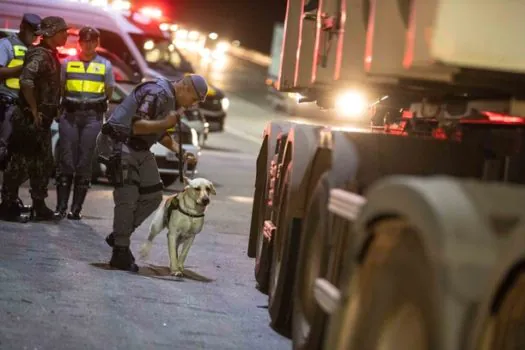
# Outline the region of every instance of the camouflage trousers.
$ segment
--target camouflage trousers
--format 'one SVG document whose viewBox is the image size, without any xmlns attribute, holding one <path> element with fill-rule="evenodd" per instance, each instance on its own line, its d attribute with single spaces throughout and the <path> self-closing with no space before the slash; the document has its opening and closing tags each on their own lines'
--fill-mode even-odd
<svg viewBox="0 0 525 350">
<path fill-rule="evenodd" d="M 29 177 L 30 185 L 30 192 L 32 200 L 44 200 L 48 194 L 48 184 L 53 170 L 54 164 L 52 152 L 51 131 L 49 127 L 36 128 L 28 126 L 22 113 L 16 108 L 13 120 L 13 133 L 10 138 L 9 147 L 11 155 L 4 173 L 1 197 L 3 202 L 13 202 L 17 200 L 19 188 Z"/>
</svg>

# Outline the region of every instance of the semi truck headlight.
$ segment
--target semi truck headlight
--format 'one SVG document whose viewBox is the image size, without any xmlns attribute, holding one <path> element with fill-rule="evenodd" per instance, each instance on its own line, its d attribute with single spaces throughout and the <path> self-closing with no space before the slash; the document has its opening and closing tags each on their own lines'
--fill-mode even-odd
<svg viewBox="0 0 525 350">
<path fill-rule="evenodd" d="M 358 117 L 362 115 L 367 111 L 368 107 L 368 102 L 365 95 L 356 91 L 350 90 L 341 93 L 337 96 L 335 102 L 335 106 L 336 112 L 340 115 L 344 117 Z"/>
<path fill-rule="evenodd" d="M 230 105 L 230 102 L 228 98 L 223 98 L 221 101 L 221 105 L 223 110 L 226 111 L 227 111 Z"/>
</svg>

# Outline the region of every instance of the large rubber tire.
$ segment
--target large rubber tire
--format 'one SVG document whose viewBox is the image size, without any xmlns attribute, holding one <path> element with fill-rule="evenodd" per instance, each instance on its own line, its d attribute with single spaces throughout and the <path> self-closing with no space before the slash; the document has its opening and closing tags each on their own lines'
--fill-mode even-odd
<svg viewBox="0 0 525 350">
<path fill-rule="evenodd" d="M 265 294 L 269 293 L 271 268 L 273 261 L 273 249 L 275 238 L 274 236 L 270 241 L 264 238 L 262 229 L 257 232 L 257 248 L 256 253 L 255 276 L 257 283 L 257 289 Z M 263 220 L 272 219 L 274 224 L 278 223 L 279 217 L 272 217 L 271 211 L 275 211 L 279 216 L 282 212 L 283 200 L 281 187 L 285 180 L 287 170 L 291 160 L 286 156 L 284 146 L 286 143 L 285 141 L 281 149 L 280 149 L 276 160 L 278 164 L 282 163 L 280 172 L 276 177 L 275 182 L 273 202 L 273 207 L 271 208 L 265 205 L 264 208 Z"/>
<path fill-rule="evenodd" d="M 293 349 L 307 349 L 312 350 L 321 348 L 323 332 L 326 321 L 326 316 L 315 300 L 313 292 L 315 279 L 326 276 L 328 264 L 327 253 L 329 231 L 328 227 L 329 219 L 328 205 L 330 190 L 330 186 L 328 182 L 329 173 L 326 173 L 319 181 L 314 193 L 304 221 L 304 228 L 302 233 L 293 294 L 293 307 L 292 330 Z"/>
<path fill-rule="evenodd" d="M 341 332 L 338 349 L 397 350 L 431 350 L 438 349 L 440 344 L 438 314 L 439 303 L 438 292 L 438 280 L 417 232 L 403 219 L 388 219 L 378 222 L 372 229 L 373 237 L 362 263 L 355 274 L 349 301 L 346 307 L 348 324 L 338 329 L 352 329 L 351 339 L 346 332 Z M 352 308 L 357 309 L 353 313 Z"/>
<path fill-rule="evenodd" d="M 292 302 L 291 298 L 294 285 L 294 281 L 293 277 L 297 263 L 297 256 L 300 240 L 301 226 L 302 220 L 298 218 L 288 219 L 286 211 L 286 204 L 288 200 L 289 190 L 289 174 L 288 170 L 282 186 L 280 202 L 281 208 L 277 222 L 277 228 L 275 236 L 273 239 L 273 247 L 272 258 L 269 281 L 269 312 L 271 320 L 270 325 L 275 331 L 284 336 L 290 338 L 291 336 L 291 324 Z"/>
<path fill-rule="evenodd" d="M 269 150 L 267 145 L 268 141 L 264 139 L 257 161 L 257 174 L 254 193 L 254 199 L 252 209 L 250 229 L 250 233 L 247 252 L 248 257 L 255 258 L 257 255 L 258 246 L 264 221 L 265 208 L 266 204 L 266 199 L 268 172 L 267 162 Z"/>
<path fill-rule="evenodd" d="M 484 331 L 482 333 L 482 338 L 477 350 L 510 350 L 525 349 L 525 269 L 521 268 L 509 281 L 510 287 L 506 292 L 501 301 L 497 309 L 485 323 Z"/>
</svg>

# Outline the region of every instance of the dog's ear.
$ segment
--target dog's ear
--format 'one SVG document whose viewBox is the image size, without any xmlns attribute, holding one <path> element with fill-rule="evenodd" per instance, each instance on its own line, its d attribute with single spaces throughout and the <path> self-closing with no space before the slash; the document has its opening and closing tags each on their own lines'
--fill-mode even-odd
<svg viewBox="0 0 525 350">
<path fill-rule="evenodd" d="M 183 176 L 183 182 L 185 186 L 189 186 L 190 184 L 190 180 L 185 176 Z"/>
<path fill-rule="evenodd" d="M 216 190 L 213 184 L 214 183 L 210 183 L 210 193 L 214 195 L 216 195 Z"/>
</svg>

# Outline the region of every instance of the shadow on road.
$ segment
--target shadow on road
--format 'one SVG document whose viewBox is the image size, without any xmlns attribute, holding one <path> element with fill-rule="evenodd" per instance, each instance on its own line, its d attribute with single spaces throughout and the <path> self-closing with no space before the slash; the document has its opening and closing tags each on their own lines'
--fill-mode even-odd
<svg viewBox="0 0 525 350">
<path fill-rule="evenodd" d="M 185 269 L 183 278 L 171 276 L 170 272 L 169 267 L 165 266 L 153 265 L 149 264 L 145 266 L 139 266 L 139 271 L 136 275 L 147 277 L 161 279 L 176 282 L 182 282 L 185 278 L 199 282 L 209 283 L 215 281 L 209 278 L 189 269 Z M 111 270 L 118 271 L 118 270 L 111 268 L 108 263 L 90 263 L 91 266 L 101 269 L 106 270 Z"/>
</svg>

